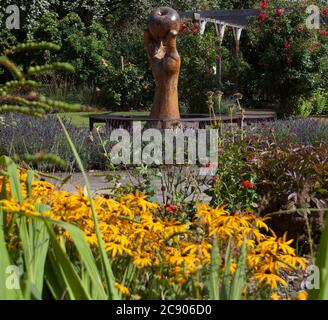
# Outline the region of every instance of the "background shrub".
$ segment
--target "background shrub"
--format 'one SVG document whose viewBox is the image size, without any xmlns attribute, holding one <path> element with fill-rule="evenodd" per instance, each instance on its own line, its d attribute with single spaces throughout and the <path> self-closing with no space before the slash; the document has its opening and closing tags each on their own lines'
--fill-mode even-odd
<svg viewBox="0 0 328 320">
<path fill-rule="evenodd" d="M 310 115 L 324 115 L 328 114 L 328 92 L 326 92 L 322 89 L 317 89 L 314 93 L 312 97 L 308 98 L 307 99 L 303 97 L 299 99 L 298 109 L 296 110 L 296 114 L 302 116 L 306 117 Z"/>
<path fill-rule="evenodd" d="M 328 152 L 328 144 L 321 144 L 321 145 L 302 147 L 291 146 L 283 149 L 272 145 L 265 151 L 262 149 L 259 153 L 255 153 L 250 157 L 252 165 L 252 170 L 256 172 L 257 176 L 257 190 L 259 197 L 259 209 L 262 214 L 283 210 L 290 211 L 290 212 L 273 216 L 270 226 L 276 227 L 278 234 L 282 234 L 288 230 L 288 235 L 298 240 L 300 245 L 304 251 L 312 250 L 311 245 L 319 243 L 321 232 L 324 225 L 324 208 L 327 208 L 328 202 L 328 166 L 327 162 Z M 305 211 L 310 208 L 319 209 L 319 212 Z"/>
<path fill-rule="evenodd" d="M 321 102 L 313 106 L 308 103 L 313 98 L 319 101 L 317 89 L 322 93 L 327 92 L 328 56 L 326 27 L 323 23 L 320 30 L 310 30 L 304 27 L 304 22 L 307 15 L 303 2 L 280 1 L 266 3 L 265 18 L 261 22 L 256 16 L 251 22 L 251 27 L 242 34 L 240 55 L 235 55 L 233 32 L 228 29 L 223 41 L 222 52 L 222 70 L 223 86 L 220 86 L 214 72 L 218 53 L 218 45 L 214 30 L 208 27 L 205 36 L 196 35 L 193 25 L 179 36 L 178 44 L 182 59 L 182 66 L 180 82 L 180 101 L 183 110 L 191 112 L 206 112 L 206 92 L 220 89 L 229 95 L 235 91 L 244 93 L 246 106 L 276 108 L 280 115 L 318 113 L 326 113 Z M 152 8 L 161 5 L 169 5 L 178 10 L 205 10 L 259 7 L 259 0 L 240 1 L 236 0 L 200 0 L 168 1 L 141 0 L 109 2 L 102 0 L 93 1 L 79 0 L 72 1 L 46 0 L 28 1 L 22 0 L 18 3 L 22 9 L 22 21 L 23 29 L 15 31 L 1 30 L 0 43 L 0 51 L 14 43 L 32 39 L 56 42 L 63 47 L 63 51 L 56 56 L 36 57 L 36 61 L 43 59 L 50 61 L 54 59 L 70 62 L 76 67 L 77 72 L 75 77 L 54 82 L 48 79 L 49 85 L 58 90 L 67 83 L 73 88 L 70 99 L 91 101 L 95 105 L 110 109 L 121 108 L 146 109 L 151 105 L 154 85 L 143 44 L 143 31 L 147 15 Z M 122 102 L 122 91 L 118 85 L 114 88 L 109 88 L 111 83 L 121 83 L 125 80 L 123 93 L 127 90 L 135 93 L 137 83 L 142 88 L 135 97 Z M 289 7 L 289 10 L 278 16 L 276 14 L 276 7 Z M 82 98 L 78 97 L 86 86 L 89 90 L 85 92 L 91 96 Z M 103 66 L 103 59 L 113 69 L 109 74 Z M 4 8 L 9 4 L 10 0 L 2 0 L 0 8 Z M 121 73 L 121 58 L 128 69 Z M 324 2 L 317 0 L 310 3 L 324 6 Z M 99 89 L 108 94 L 108 98 L 104 98 L 105 94 L 98 94 Z"/>
<path fill-rule="evenodd" d="M 105 72 L 102 61 L 109 58 L 107 47 L 108 41 L 108 33 L 99 23 L 93 22 L 87 27 L 77 13 L 70 13 L 62 19 L 58 19 L 58 14 L 51 12 L 41 18 L 34 28 L 33 37 L 38 41 L 47 40 L 58 44 L 63 48 L 58 56 L 52 57 L 58 60 L 69 61 L 76 69 L 77 82 L 83 82 L 94 83 L 95 86 L 105 79 Z"/>
<path fill-rule="evenodd" d="M 328 143 L 328 123 L 326 119 L 310 118 L 305 119 L 300 119 L 280 120 L 264 124 L 256 128 L 248 135 L 254 135 L 255 132 L 261 139 L 265 144 L 273 143 L 280 147 L 287 147 L 292 144 L 307 145 L 314 145 L 320 143 Z"/>
<path fill-rule="evenodd" d="M 279 114 L 284 115 L 296 113 L 300 96 L 307 98 L 313 95 L 314 91 L 319 88 L 326 90 L 328 68 L 327 70 L 328 40 L 325 31 L 326 26 L 322 24 L 320 30 L 306 28 L 304 22 L 308 16 L 306 12 L 307 6 L 301 2 L 279 1 L 274 3 L 269 1 L 262 13 L 262 18 L 253 18 L 252 27 L 248 30 L 246 41 L 242 41 L 244 53 L 247 61 L 252 67 L 252 71 L 247 79 L 249 83 L 247 94 L 256 96 L 262 101 L 267 101 L 275 105 Z M 289 8 L 280 15 L 275 11 L 279 8 Z"/>
</svg>

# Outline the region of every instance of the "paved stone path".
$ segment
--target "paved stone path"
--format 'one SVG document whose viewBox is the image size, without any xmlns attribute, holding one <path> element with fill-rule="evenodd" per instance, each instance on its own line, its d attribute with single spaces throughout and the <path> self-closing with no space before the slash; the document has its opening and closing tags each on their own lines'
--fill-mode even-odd
<svg viewBox="0 0 328 320">
<path fill-rule="evenodd" d="M 58 181 L 53 179 L 47 179 L 59 188 L 66 191 L 74 193 L 76 192 L 76 186 L 80 186 L 84 187 L 85 183 L 82 173 L 73 173 L 68 181 L 61 187 L 62 181 L 70 175 L 66 173 L 57 173 L 53 175 L 62 180 Z M 105 176 L 106 172 L 89 172 L 88 177 L 91 188 L 92 194 L 104 194 L 108 193 L 108 187 L 113 186 L 113 183 L 106 181 Z M 156 198 L 160 204 L 163 202 L 161 188 L 161 183 L 160 178 L 154 178 L 154 184 L 159 187 L 157 189 Z M 121 178 L 119 182 L 122 184 L 132 183 L 127 172 L 122 171 L 117 173 L 121 174 Z M 200 197 L 201 201 L 205 202 L 209 202 L 210 198 L 203 192 L 206 188 L 205 186 L 201 188 L 201 193 Z M 191 198 L 190 196 L 186 201 L 190 200 Z"/>
</svg>

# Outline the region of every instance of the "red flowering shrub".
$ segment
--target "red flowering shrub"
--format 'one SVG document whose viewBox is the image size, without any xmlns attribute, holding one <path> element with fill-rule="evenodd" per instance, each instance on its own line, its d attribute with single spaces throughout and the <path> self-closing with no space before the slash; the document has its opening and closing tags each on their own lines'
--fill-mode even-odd
<svg viewBox="0 0 328 320">
<path fill-rule="evenodd" d="M 200 31 L 200 27 L 198 23 L 186 22 L 181 22 L 180 28 L 180 32 L 184 34 L 189 34 L 194 36 L 198 35 Z"/>
<path fill-rule="evenodd" d="M 173 214 L 174 213 L 178 210 L 178 207 L 176 205 L 168 204 L 164 206 L 166 207 L 165 208 L 166 212 Z"/>
<path fill-rule="evenodd" d="M 296 113 L 300 97 L 310 97 L 316 89 L 321 88 L 326 90 L 326 84 L 328 80 L 328 54 L 327 25 L 322 23 L 320 30 L 307 28 L 306 21 L 309 15 L 306 11 L 307 6 L 299 2 L 281 1 L 261 1 L 259 6 L 263 10 L 259 16 L 251 20 L 251 27 L 247 32 L 247 40 L 242 43 L 242 51 L 246 60 L 252 67 L 252 71 L 249 75 L 247 89 L 243 92 L 247 92 L 249 96 L 256 96 L 261 101 L 266 100 L 270 105 L 274 105 L 279 114 L 291 114 Z M 327 12 L 323 8 L 322 13 Z M 315 0 L 311 4 L 316 4 Z"/>
</svg>

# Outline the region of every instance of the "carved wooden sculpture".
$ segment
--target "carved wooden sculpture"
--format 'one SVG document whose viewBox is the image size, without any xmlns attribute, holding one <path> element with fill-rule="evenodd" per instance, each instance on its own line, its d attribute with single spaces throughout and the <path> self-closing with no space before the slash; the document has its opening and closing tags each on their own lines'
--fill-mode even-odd
<svg viewBox="0 0 328 320">
<path fill-rule="evenodd" d="M 167 7 L 161 7 L 151 12 L 148 21 L 148 27 L 145 32 L 145 45 L 148 55 L 149 62 L 154 76 L 156 85 L 154 102 L 150 117 L 165 120 L 173 120 L 180 119 L 178 96 L 178 81 L 180 70 L 181 60 L 176 47 L 176 40 L 180 27 L 180 18 L 177 12 L 171 8 Z M 176 125 L 176 123 L 170 122 L 166 122 L 165 127 L 171 127 Z"/>
</svg>

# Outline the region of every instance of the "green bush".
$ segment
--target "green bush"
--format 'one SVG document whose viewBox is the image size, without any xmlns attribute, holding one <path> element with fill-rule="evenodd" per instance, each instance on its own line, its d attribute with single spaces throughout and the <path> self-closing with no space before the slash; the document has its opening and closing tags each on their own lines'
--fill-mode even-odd
<svg viewBox="0 0 328 320">
<path fill-rule="evenodd" d="M 33 36 L 37 41 L 47 40 L 59 44 L 63 49 L 59 56 L 61 60 L 69 61 L 76 69 L 76 80 L 79 82 L 91 82 L 96 85 L 105 79 L 106 73 L 103 67 L 102 61 L 109 58 L 107 47 L 108 45 L 108 33 L 98 22 L 92 22 L 90 26 L 86 26 L 81 19 L 76 13 L 70 13 L 60 20 L 57 13 L 52 12 L 43 16 L 38 23 L 34 27 L 33 32 Z"/>
<path fill-rule="evenodd" d="M 148 69 L 146 54 L 144 50 L 141 29 L 135 32 L 117 33 L 113 32 L 109 34 L 100 24 L 93 21 L 88 27 L 76 13 L 69 13 L 61 20 L 57 14 L 53 12 L 44 16 L 36 25 L 34 29 L 34 39 L 49 39 L 63 46 L 63 51 L 59 54 L 60 59 L 68 61 L 76 68 L 76 77 L 71 79 L 53 78 L 48 80 L 54 96 L 61 95 L 67 84 L 72 92 L 67 92 L 66 96 L 71 101 L 80 101 L 115 110 L 147 109 L 152 102 L 152 93 L 153 85 L 151 73 Z M 81 96 L 81 92 L 87 87 L 89 88 L 86 93 Z M 123 58 L 124 66 L 121 65 L 121 57 Z"/>
<path fill-rule="evenodd" d="M 256 172 L 250 169 L 250 164 L 246 161 L 247 151 L 247 144 L 238 137 L 232 141 L 228 142 L 221 146 L 221 152 L 219 156 L 218 166 L 218 170 L 211 187 L 205 191 L 207 195 L 211 197 L 210 204 L 215 207 L 219 207 L 223 206 L 233 212 L 252 212 L 257 206 L 256 201 L 257 203 L 257 177 Z"/>
<path fill-rule="evenodd" d="M 312 97 L 306 99 L 305 97 L 300 98 L 298 108 L 295 114 L 306 117 L 312 115 L 323 115 L 328 114 L 328 93 L 321 89 L 317 89 L 314 93 Z"/>
<path fill-rule="evenodd" d="M 153 84 L 149 79 L 146 72 L 134 64 L 128 63 L 122 68 L 116 68 L 108 66 L 108 79 L 102 88 L 101 96 L 106 97 L 107 105 L 111 110 L 125 111 L 142 109 L 141 110 L 149 108 L 152 100 L 152 92 Z"/>
<path fill-rule="evenodd" d="M 179 94 L 181 103 L 185 104 L 190 112 L 207 112 L 206 99 L 207 101 L 206 93 L 209 91 L 214 91 L 218 84 L 213 68 L 216 64 L 216 37 L 214 32 L 206 32 L 203 36 L 199 35 L 199 25 L 190 23 L 182 27 L 182 30 L 178 40 L 178 50 L 181 56 L 182 62 L 179 84 Z"/>
</svg>

